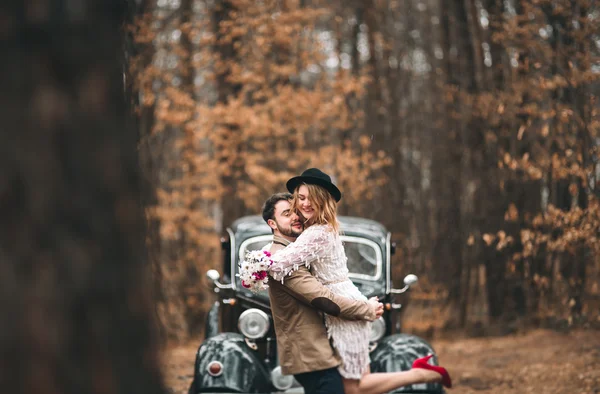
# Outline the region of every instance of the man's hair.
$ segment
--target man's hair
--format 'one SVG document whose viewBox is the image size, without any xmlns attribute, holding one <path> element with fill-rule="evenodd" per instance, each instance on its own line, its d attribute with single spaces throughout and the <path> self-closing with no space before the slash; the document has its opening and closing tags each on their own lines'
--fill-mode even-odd
<svg viewBox="0 0 600 394">
<path fill-rule="evenodd" d="M 274 194 L 266 200 L 263 206 L 262 211 L 262 216 L 265 222 L 268 222 L 269 219 L 274 219 L 275 205 L 279 202 L 284 200 L 287 201 L 291 201 L 292 197 L 293 197 L 291 193 L 283 192 Z"/>
</svg>

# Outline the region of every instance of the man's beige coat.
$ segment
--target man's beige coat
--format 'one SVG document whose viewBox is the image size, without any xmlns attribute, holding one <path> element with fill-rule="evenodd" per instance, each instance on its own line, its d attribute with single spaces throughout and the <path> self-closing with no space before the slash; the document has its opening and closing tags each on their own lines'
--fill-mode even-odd
<svg viewBox="0 0 600 394">
<path fill-rule="evenodd" d="M 366 301 L 357 301 L 334 294 L 317 280 L 306 267 L 302 267 L 297 271 L 285 278 L 284 284 L 270 277 L 269 284 L 269 293 L 272 313 L 276 332 L 279 361 L 284 374 L 292 375 L 331 368 L 339 365 L 341 361 L 329 341 L 324 323 L 322 312 L 350 320 L 375 320 L 375 314 Z M 274 243 L 270 250 L 272 254 L 285 246 Z"/>
</svg>

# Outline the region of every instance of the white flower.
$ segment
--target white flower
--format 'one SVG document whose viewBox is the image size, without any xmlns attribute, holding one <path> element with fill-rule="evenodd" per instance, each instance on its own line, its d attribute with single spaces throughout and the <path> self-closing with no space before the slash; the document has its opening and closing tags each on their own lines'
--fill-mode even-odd
<svg viewBox="0 0 600 394">
<path fill-rule="evenodd" d="M 261 250 L 254 250 L 246 253 L 244 260 L 239 263 L 240 269 L 240 273 L 235 276 L 239 276 L 244 286 L 254 292 L 258 292 L 268 288 L 268 269 L 272 263 L 268 254 Z"/>
</svg>

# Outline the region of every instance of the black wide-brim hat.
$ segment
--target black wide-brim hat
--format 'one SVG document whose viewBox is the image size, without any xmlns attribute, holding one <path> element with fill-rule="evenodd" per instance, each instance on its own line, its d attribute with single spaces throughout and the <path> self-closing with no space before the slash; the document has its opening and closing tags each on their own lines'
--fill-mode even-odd
<svg viewBox="0 0 600 394">
<path fill-rule="evenodd" d="M 311 168 L 306 170 L 301 175 L 292 178 L 287 181 L 286 186 L 289 192 L 293 193 L 298 186 L 302 184 L 311 184 L 321 186 L 327 190 L 338 203 L 341 200 L 342 194 L 340 190 L 332 183 L 329 175 L 316 168 Z"/>
</svg>

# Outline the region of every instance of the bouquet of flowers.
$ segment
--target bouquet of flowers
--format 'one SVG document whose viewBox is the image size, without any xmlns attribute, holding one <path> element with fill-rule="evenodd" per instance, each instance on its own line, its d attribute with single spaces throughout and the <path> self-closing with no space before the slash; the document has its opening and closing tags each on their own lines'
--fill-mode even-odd
<svg viewBox="0 0 600 394">
<path fill-rule="evenodd" d="M 247 252 L 244 259 L 240 264 L 240 273 L 235 276 L 240 277 L 242 286 L 249 289 L 255 293 L 268 288 L 268 269 L 273 263 L 271 259 L 271 252 L 264 250 L 256 250 Z"/>
</svg>

